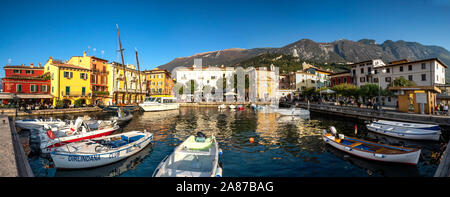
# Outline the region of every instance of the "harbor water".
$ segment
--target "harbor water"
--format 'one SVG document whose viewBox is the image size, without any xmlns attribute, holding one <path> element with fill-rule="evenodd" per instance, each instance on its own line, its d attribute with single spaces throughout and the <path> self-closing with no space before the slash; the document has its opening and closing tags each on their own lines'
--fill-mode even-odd
<svg viewBox="0 0 450 197">
<path fill-rule="evenodd" d="M 220 111 L 216 108 L 182 107 L 178 110 L 159 112 L 135 112 L 132 121 L 117 132 L 123 132 L 146 129 L 154 134 L 154 142 L 140 152 L 124 160 L 106 166 L 83 170 L 62 170 L 53 168 L 51 160 L 39 152 L 39 140 L 35 131 L 20 130 L 20 136 L 29 160 L 34 175 L 40 177 L 101 177 L 108 176 L 131 177 L 150 177 L 159 163 L 189 136 L 200 132 L 215 136 L 223 153 L 221 160 L 224 177 L 403 177 L 407 176 L 420 177 L 431 177 L 436 171 L 444 142 L 448 141 L 448 137 L 444 135 L 440 142 L 403 140 L 373 133 L 366 129 L 363 122 L 353 119 L 314 113 L 312 112 L 309 120 L 297 120 L 274 113 L 259 113 L 247 108 L 242 111 L 232 111 L 228 109 Z M 387 144 L 422 148 L 422 154 L 417 166 L 376 162 L 354 157 L 325 144 L 321 137 L 322 130 L 334 125 L 338 132 L 350 136 Z M 87 115 L 94 119 L 105 120 L 117 115 L 113 113 L 93 112 L 94 113 L 53 116 L 53 118 L 74 119 L 78 116 Z M 355 124 L 358 128 L 355 135 Z M 254 138 L 253 143 L 248 139 Z"/>
</svg>

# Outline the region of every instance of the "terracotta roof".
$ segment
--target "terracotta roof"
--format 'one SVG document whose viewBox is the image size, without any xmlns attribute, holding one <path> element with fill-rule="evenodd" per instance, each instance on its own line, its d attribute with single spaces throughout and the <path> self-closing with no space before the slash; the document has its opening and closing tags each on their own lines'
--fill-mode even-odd
<svg viewBox="0 0 450 197">
<path fill-rule="evenodd" d="M 91 58 L 100 60 L 108 62 L 109 61 L 98 57 L 92 56 L 86 56 L 86 57 L 90 57 Z M 71 56 L 74 57 L 83 57 L 85 56 Z"/>
<path fill-rule="evenodd" d="M 350 74 L 350 71 L 342 71 L 344 72 L 334 73 L 329 76 L 334 76 L 344 74 Z"/>
<path fill-rule="evenodd" d="M 60 64 L 56 63 L 58 64 L 52 64 L 52 65 L 63 68 L 79 69 L 82 70 L 90 71 L 91 70 L 83 67 L 82 67 L 69 64 Z"/>
<path fill-rule="evenodd" d="M 4 66 L 4 69 L 14 69 L 18 68 L 29 69 L 44 69 L 44 67 L 35 66 L 31 67 L 32 66 L 17 65 L 7 65 L 9 66 Z"/>
<path fill-rule="evenodd" d="M 417 60 L 413 61 L 403 60 L 391 62 L 390 64 L 383 66 L 382 67 L 394 66 L 401 65 L 417 63 L 429 61 L 433 61 L 433 60 L 438 62 L 446 68 L 449 67 L 438 58 L 431 58 L 429 59 Z"/>
</svg>

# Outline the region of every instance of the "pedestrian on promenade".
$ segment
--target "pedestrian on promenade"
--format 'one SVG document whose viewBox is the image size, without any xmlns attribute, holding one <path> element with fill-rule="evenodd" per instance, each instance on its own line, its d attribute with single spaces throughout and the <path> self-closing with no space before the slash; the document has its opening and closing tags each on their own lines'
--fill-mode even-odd
<svg viewBox="0 0 450 197">
<path fill-rule="evenodd" d="M 444 114 L 448 116 L 448 105 L 447 103 L 444 107 Z"/>
</svg>

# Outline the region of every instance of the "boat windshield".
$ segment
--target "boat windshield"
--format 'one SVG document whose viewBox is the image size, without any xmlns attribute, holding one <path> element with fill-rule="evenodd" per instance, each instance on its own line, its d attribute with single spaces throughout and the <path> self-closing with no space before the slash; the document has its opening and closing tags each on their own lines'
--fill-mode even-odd
<svg viewBox="0 0 450 197">
<path fill-rule="evenodd" d="M 160 103 L 161 102 L 161 98 L 156 98 L 152 97 L 154 98 L 147 98 L 146 97 L 145 102 L 153 102 Z"/>
</svg>

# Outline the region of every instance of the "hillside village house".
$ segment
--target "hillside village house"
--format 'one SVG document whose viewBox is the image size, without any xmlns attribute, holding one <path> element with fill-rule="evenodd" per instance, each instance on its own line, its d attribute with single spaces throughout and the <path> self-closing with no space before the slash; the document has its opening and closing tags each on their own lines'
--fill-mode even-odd
<svg viewBox="0 0 450 197">
<path fill-rule="evenodd" d="M 122 104 L 126 104 L 139 103 L 144 101 L 146 96 L 147 88 L 146 83 L 147 85 L 146 79 L 143 73 L 138 71 L 134 65 L 130 64 L 126 65 L 125 70 L 126 75 L 124 75 L 124 68 L 122 64 L 114 62 L 108 65 L 109 69 L 108 73 L 109 83 L 108 90 L 110 99 L 106 101 L 109 105 Z M 125 89 L 125 80 L 127 86 Z"/>
<path fill-rule="evenodd" d="M 34 104 L 41 105 L 46 104 L 51 105 L 53 96 L 49 95 L 50 79 L 49 75 L 44 73 L 44 68 L 39 63 L 39 66 L 35 66 L 32 62 L 29 66 L 20 65 L 16 66 L 6 65 L 4 68 L 5 72 L 5 76 L 2 80 L 3 91 L 0 95 L 0 99 L 2 99 L 2 104 L 8 104 L 15 98 L 19 99 L 19 102 L 23 104 Z"/>
<path fill-rule="evenodd" d="M 444 63 L 437 58 L 433 58 L 429 59 L 419 60 L 414 61 L 402 60 L 390 62 L 386 65 L 381 59 L 377 59 L 355 63 L 351 65 L 351 76 L 353 80 L 353 83 L 359 87 L 368 83 L 373 83 L 377 84 L 384 89 L 388 87 L 388 85 L 396 79 L 402 77 L 413 82 L 418 86 L 436 86 L 445 84 L 445 70 L 447 67 Z M 384 104 L 394 106 L 398 103 L 396 98 L 387 97 Z"/>
<path fill-rule="evenodd" d="M 316 83 L 318 79 L 318 77 L 314 74 L 306 72 L 301 71 L 297 71 L 296 73 L 295 71 L 295 81 L 296 85 L 295 86 L 297 91 L 303 91 L 307 89 L 308 88 L 316 88 Z"/>
<path fill-rule="evenodd" d="M 352 84 L 352 80 L 353 81 L 351 76 L 350 71 L 343 71 L 345 72 L 341 72 L 333 74 L 330 75 L 330 86 L 331 88 L 337 85 L 342 84 Z"/>
</svg>

